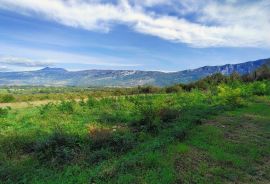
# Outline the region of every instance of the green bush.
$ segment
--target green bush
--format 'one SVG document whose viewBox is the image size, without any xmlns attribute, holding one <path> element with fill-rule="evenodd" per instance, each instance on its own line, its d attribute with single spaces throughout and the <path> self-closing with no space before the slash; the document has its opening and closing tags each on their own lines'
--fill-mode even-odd
<svg viewBox="0 0 270 184">
<path fill-rule="evenodd" d="M 185 138 L 187 134 L 187 130 L 183 129 L 185 128 L 180 127 L 176 127 L 172 132 L 171 134 L 173 138 L 177 139 L 181 141 L 183 141 Z"/>
<path fill-rule="evenodd" d="M 111 151 L 108 149 L 99 149 L 101 150 L 94 151 L 89 154 L 86 161 L 91 164 L 95 164 L 99 162 L 107 159 L 111 157 L 112 155 Z"/>
<path fill-rule="evenodd" d="M 100 127 L 93 126 L 89 126 L 88 129 L 89 137 L 91 144 L 90 143 L 91 150 L 96 150 L 101 149 L 108 146 L 108 143 L 111 139 L 113 135 L 113 133 L 111 129 L 110 128 Z"/>
<path fill-rule="evenodd" d="M 73 161 L 80 152 L 80 144 L 79 139 L 71 135 L 68 135 L 60 132 L 56 132 L 44 140 L 39 141 L 35 144 L 34 148 L 34 152 L 40 162 L 44 164 L 49 163 L 49 164 L 61 166 L 62 165 L 67 164 Z"/>
<path fill-rule="evenodd" d="M 131 149 L 136 145 L 136 141 L 134 135 L 133 135 L 130 133 L 115 133 L 112 137 L 109 142 L 109 145 L 114 152 L 119 153 L 125 152 Z"/>
<path fill-rule="evenodd" d="M 0 119 L 2 117 L 6 117 L 8 114 L 10 109 L 8 108 L 0 108 Z"/>
<path fill-rule="evenodd" d="M 107 129 L 101 129 L 101 131 L 95 132 L 95 134 L 94 136 L 92 132 L 91 138 L 92 142 L 91 147 L 92 150 L 109 149 L 114 152 L 119 153 L 125 152 L 133 148 L 136 144 L 135 136 L 130 133 L 126 132 L 112 132 L 111 130 Z"/>
<path fill-rule="evenodd" d="M 181 86 L 179 85 L 173 85 L 175 86 L 170 86 L 165 88 L 166 93 L 174 93 L 181 92 L 183 90 Z"/>
<path fill-rule="evenodd" d="M 22 166 L 15 166 L 12 164 L 10 164 L 4 163 L 1 159 L 0 164 L 0 183 L 3 184 L 18 184 L 25 183 L 20 179 L 22 179 L 21 176 L 25 173 L 31 173 L 30 169 L 26 167 Z"/>
<path fill-rule="evenodd" d="M 158 114 L 162 122 L 167 123 L 172 121 L 178 118 L 180 114 L 179 110 L 170 108 L 163 108 L 159 110 L 159 114 Z"/>
<path fill-rule="evenodd" d="M 76 102 L 72 101 L 63 101 L 58 105 L 58 109 L 62 112 L 70 114 L 74 112 L 74 103 Z"/>
<path fill-rule="evenodd" d="M 257 82 L 252 83 L 252 93 L 255 95 L 261 95 L 259 96 L 269 94 L 269 89 L 266 83 L 262 82 L 261 82 L 255 81 Z"/>
<path fill-rule="evenodd" d="M 224 105 L 230 105 L 234 107 L 242 106 L 245 105 L 245 102 L 243 98 L 242 97 L 243 95 L 241 87 L 233 88 L 227 85 L 220 85 L 216 88 L 218 89 L 216 99 L 217 104 Z"/>
<path fill-rule="evenodd" d="M 137 129 L 144 130 L 148 132 L 155 133 L 157 133 L 159 130 L 161 124 L 161 120 L 159 116 L 158 115 L 158 110 L 153 104 L 151 101 L 145 102 L 144 102 L 137 107 L 138 119 L 137 119 L 132 122 L 131 121 L 131 125 Z"/>
<path fill-rule="evenodd" d="M 9 94 L 4 94 L 6 95 L 1 95 L 0 98 L 0 103 L 5 103 L 14 102 L 15 101 L 15 97 L 13 95 Z"/>
<path fill-rule="evenodd" d="M 55 105 L 52 103 L 47 103 L 49 104 L 41 105 L 39 108 L 38 106 L 40 114 L 43 115 L 44 115 L 50 111 Z"/>
<path fill-rule="evenodd" d="M 86 105 L 90 108 L 94 107 L 95 105 L 96 107 L 97 101 L 94 97 L 90 96 L 88 96 L 88 98 L 86 102 Z"/>
<path fill-rule="evenodd" d="M 34 142 L 33 137 L 31 134 L 25 135 L 20 135 L 14 134 L 7 137 L 3 136 L 0 140 L 1 149 L 0 153 L 2 152 L 6 157 L 7 158 L 17 157 L 19 155 L 32 153 L 33 152 Z M 2 155 L 0 154 L 0 159 Z"/>
<path fill-rule="evenodd" d="M 146 94 L 152 93 L 156 93 L 160 92 L 160 88 L 153 86 L 138 86 L 138 89 L 139 93 Z"/>
</svg>

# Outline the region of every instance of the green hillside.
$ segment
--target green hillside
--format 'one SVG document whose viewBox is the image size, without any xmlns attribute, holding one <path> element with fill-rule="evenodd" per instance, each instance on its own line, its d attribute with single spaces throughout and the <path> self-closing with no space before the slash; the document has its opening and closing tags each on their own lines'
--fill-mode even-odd
<svg viewBox="0 0 270 184">
<path fill-rule="evenodd" d="M 0 108 L 0 117 L 0 177 L 1 183 L 148 183 L 208 183 L 212 181 L 219 183 L 239 182 L 250 183 L 260 181 L 264 183 L 269 181 L 269 164 L 266 163 L 269 158 L 270 85 L 269 81 L 258 81 L 246 83 L 236 81 L 229 84 L 221 83 L 208 90 L 193 89 L 189 91 L 181 91 L 165 94 L 166 93 L 113 97 L 95 98 L 91 97 L 86 101 L 63 101 L 59 103 L 19 109 Z"/>
</svg>

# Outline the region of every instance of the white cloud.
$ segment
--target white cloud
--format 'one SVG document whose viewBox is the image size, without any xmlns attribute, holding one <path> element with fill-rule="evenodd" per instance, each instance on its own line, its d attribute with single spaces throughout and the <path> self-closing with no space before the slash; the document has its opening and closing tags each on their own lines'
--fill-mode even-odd
<svg viewBox="0 0 270 184">
<path fill-rule="evenodd" d="M 9 71 L 9 68 L 6 66 L 0 66 L 0 72 L 4 72 Z"/>
<path fill-rule="evenodd" d="M 24 67 L 44 67 L 51 66 L 54 65 L 50 62 L 46 61 L 38 61 L 28 58 L 21 57 L 7 56 L 0 56 L 0 64 L 3 65 L 10 65 Z"/>
<path fill-rule="evenodd" d="M 172 3 L 172 1 L 168 0 L 130 0 L 128 1 L 137 5 L 149 7 L 153 6 L 162 5 L 168 5 Z"/>
<path fill-rule="evenodd" d="M 69 26 L 98 31 L 108 32 L 116 24 L 124 24 L 138 32 L 155 36 L 175 42 L 182 42 L 194 47 L 261 47 L 270 48 L 270 4 L 269 0 L 259 0 L 252 2 L 245 0 L 238 1 L 232 0 L 215 1 L 213 0 L 157 0 L 119 0 L 115 3 L 111 3 L 98 0 L 44 0 L 40 1 L 34 0 L 0 0 L 0 8 L 2 8 L 31 15 L 38 15 L 50 20 Z M 175 11 L 175 15 L 169 15 L 155 10 L 155 6 L 159 6 L 164 5 L 171 7 Z M 193 19 L 187 19 L 185 15 L 192 15 Z"/>
<path fill-rule="evenodd" d="M 66 66 L 75 64 L 86 65 L 92 65 L 100 67 L 137 67 L 142 65 L 135 63 L 132 59 L 126 60 L 125 58 L 108 56 L 94 56 L 79 54 L 75 54 L 70 52 L 58 51 L 47 50 L 34 48 L 20 47 L 13 45 L 0 45 L 0 65 L 9 65 L 26 68 L 40 68 L 50 66 Z M 3 55 L 6 53 L 14 53 L 10 56 Z M 38 60 L 34 58 L 39 58 Z"/>
</svg>

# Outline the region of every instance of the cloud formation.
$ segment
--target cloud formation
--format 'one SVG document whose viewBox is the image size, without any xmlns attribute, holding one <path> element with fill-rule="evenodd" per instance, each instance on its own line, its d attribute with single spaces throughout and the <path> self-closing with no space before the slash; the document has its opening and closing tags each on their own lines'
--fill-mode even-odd
<svg viewBox="0 0 270 184">
<path fill-rule="evenodd" d="M 80 28 L 92 31 L 110 32 L 114 25 L 121 24 L 126 25 L 137 32 L 154 36 L 174 42 L 178 42 L 185 43 L 193 47 L 255 47 L 270 48 L 270 36 L 269 32 L 270 28 L 270 0 L 255 0 L 257 1 L 241 0 L 237 1 L 233 0 L 222 0 L 218 1 L 212 0 L 117 0 L 113 3 L 108 1 L 100 0 L 44 0 L 40 1 L 34 0 L 0 0 L 0 8 L 18 12 L 32 16 L 38 16 L 68 26 Z"/>
<path fill-rule="evenodd" d="M 32 59 L 19 57 L 7 56 L 0 56 L 0 64 L 3 65 L 9 65 L 21 67 L 43 67 L 52 66 L 53 64 L 54 63 L 43 61 L 37 61 Z M 7 67 L 3 67 L 1 68 L 5 68 Z"/>
<path fill-rule="evenodd" d="M 101 57 L 99 56 L 78 54 L 69 52 L 50 50 L 43 49 L 22 47 L 13 45 L 0 45 L 0 66 L 3 65 L 15 66 L 18 68 L 30 69 L 47 67 L 50 66 L 56 67 L 64 65 L 70 65 L 74 66 L 79 65 L 90 66 L 94 66 L 103 68 L 104 67 L 108 67 L 105 69 L 117 67 L 123 68 L 128 67 L 138 67 L 143 65 L 137 63 L 132 59 L 127 59 L 119 57 L 109 56 L 106 55 Z M 5 55 L 5 53 L 14 53 L 11 55 Z M 34 58 L 41 58 L 37 59 Z"/>
<path fill-rule="evenodd" d="M 0 66 L 0 72 L 4 72 L 9 71 L 8 67 L 4 66 Z"/>
</svg>

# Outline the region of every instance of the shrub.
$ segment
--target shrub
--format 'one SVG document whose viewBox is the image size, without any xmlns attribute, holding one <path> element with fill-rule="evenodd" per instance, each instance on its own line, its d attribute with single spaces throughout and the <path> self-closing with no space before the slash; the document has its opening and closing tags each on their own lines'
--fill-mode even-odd
<svg viewBox="0 0 270 184">
<path fill-rule="evenodd" d="M 89 154 L 89 156 L 87 158 L 87 162 L 93 164 L 95 164 L 99 162 L 107 159 L 111 157 L 112 154 L 109 149 L 101 149 L 96 151 L 95 151 Z"/>
<path fill-rule="evenodd" d="M 249 74 L 247 74 L 242 76 L 242 80 L 245 82 L 251 82 L 256 81 L 269 80 L 270 78 L 270 65 L 269 60 L 268 62 L 258 68 L 253 72 Z"/>
<path fill-rule="evenodd" d="M 5 95 L 0 96 L 0 102 L 3 103 L 7 103 L 15 101 L 15 97 L 13 95 L 9 94 L 5 94 Z"/>
<path fill-rule="evenodd" d="M 62 112 L 69 113 L 70 114 L 74 112 L 74 108 L 73 103 L 75 102 L 71 101 L 63 101 L 58 105 L 58 109 Z"/>
<path fill-rule="evenodd" d="M 242 97 L 242 92 L 240 88 L 233 88 L 226 85 L 221 85 L 217 88 L 218 90 L 216 99 L 218 104 L 225 105 L 229 105 L 237 107 L 238 106 L 243 106 L 245 103 Z"/>
<path fill-rule="evenodd" d="M 177 127 L 174 129 L 173 130 L 171 134 L 173 138 L 183 141 L 181 140 L 184 140 L 187 134 L 186 131 L 186 129 L 182 127 Z"/>
<path fill-rule="evenodd" d="M 125 152 L 133 148 L 136 144 L 135 140 L 134 135 L 133 135 L 129 133 L 125 133 L 117 132 L 118 133 L 114 133 L 112 137 L 109 141 L 109 145 L 114 152 L 118 153 Z"/>
<path fill-rule="evenodd" d="M 85 106 L 86 105 L 86 101 L 85 103 L 84 98 L 80 98 L 79 105 L 81 106 Z"/>
<path fill-rule="evenodd" d="M 231 82 L 240 81 L 242 81 L 241 75 L 239 73 L 235 72 L 233 72 L 229 77 L 229 79 L 227 79 Z"/>
<path fill-rule="evenodd" d="M 174 93 L 181 92 L 183 90 L 181 86 L 179 85 L 173 85 L 175 86 L 166 87 L 165 89 L 166 93 Z"/>
<path fill-rule="evenodd" d="M 96 105 L 97 101 L 94 97 L 90 96 L 88 96 L 88 98 L 86 102 L 87 106 L 90 108 L 94 107 Z"/>
<path fill-rule="evenodd" d="M 145 102 L 139 105 L 138 106 L 138 119 L 137 119 L 132 122 L 131 121 L 131 125 L 138 129 L 145 130 L 148 132 L 153 133 L 157 133 L 159 129 L 161 122 L 160 118 L 158 115 L 158 111 L 150 101 L 149 102 Z"/>
<path fill-rule="evenodd" d="M 45 164 L 49 163 L 53 165 L 57 165 L 61 166 L 62 165 L 67 164 L 73 161 L 79 153 L 80 149 L 79 139 L 71 135 L 68 135 L 60 132 L 56 132 L 46 139 L 45 140 L 36 142 L 34 149 L 35 155 L 37 156 L 38 160 Z"/>
<path fill-rule="evenodd" d="M 160 88 L 152 86 L 138 86 L 138 92 L 143 94 L 156 93 L 160 92 Z"/>
<path fill-rule="evenodd" d="M 5 162 L 1 160 L 0 163 L 0 183 L 3 184 L 10 184 L 15 183 L 19 184 L 23 183 L 21 179 L 21 176 L 25 174 L 23 173 L 30 172 L 28 173 L 32 172 L 30 170 L 28 166 L 28 168 L 22 165 L 18 165 L 5 163 Z"/>
<path fill-rule="evenodd" d="M 109 108 L 104 110 L 103 110 L 99 112 L 99 120 L 100 122 L 109 123 L 115 123 L 120 122 L 121 116 L 120 117 L 116 110 L 114 110 L 110 108 L 109 110 Z"/>
<path fill-rule="evenodd" d="M 180 113 L 179 110 L 175 109 L 167 108 L 163 108 L 159 110 L 159 114 L 158 114 L 162 122 L 170 122 L 178 118 Z"/>
<path fill-rule="evenodd" d="M 9 108 L 0 108 L 0 117 L 6 117 L 7 116 L 9 112 Z"/>
<path fill-rule="evenodd" d="M 4 153 L 5 156 L 9 158 L 16 157 L 17 157 L 20 155 L 27 153 L 31 153 L 33 150 L 34 140 L 33 142 L 33 137 L 31 134 L 25 135 L 11 134 L 13 135 L 11 135 L 7 137 L 1 137 L 0 141 L 1 149 L 1 153 Z M 0 153 L 0 157 L 2 156 Z"/>
<path fill-rule="evenodd" d="M 88 128 L 89 136 L 92 142 L 92 148 L 95 149 L 99 149 L 108 144 L 108 143 L 112 136 L 112 130 L 108 128 L 102 127 L 93 126 L 89 126 Z"/>
<path fill-rule="evenodd" d="M 39 111 L 41 115 L 44 115 L 45 114 L 53 108 L 54 104 L 52 103 L 47 103 L 49 104 L 42 105 L 39 107 Z"/>
<path fill-rule="evenodd" d="M 252 93 L 255 95 L 265 95 L 270 91 L 268 91 L 266 83 L 262 82 L 254 82 L 252 85 Z"/>
<path fill-rule="evenodd" d="M 124 89 L 118 88 L 113 91 L 113 95 L 116 96 L 124 95 L 126 92 L 125 93 Z"/>
<path fill-rule="evenodd" d="M 227 83 L 228 81 L 228 77 L 223 75 L 224 74 L 219 73 L 215 73 L 215 74 L 210 75 L 203 78 L 195 82 L 184 85 L 183 88 L 184 89 L 188 91 L 190 91 L 195 88 L 203 90 L 211 89 L 212 87 L 223 83 Z"/>
<path fill-rule="evenodd" d="M 132 148 L 135 144 L 135 140 L 133 135 L 123 130 L 124 131 L 119 131 L 119 130 L 102 127 L 90 126 L 89 129 L 89 136 L 92 142 L 91 148 L 94 150 L 103 149 L 110 149 L 115 152 L 124 152 Z"/>
<path fill-rule="evenodd" d="M 266 80 L 270 79 L 270 65 L 268 61 L 268 64 L 263 65 L 257 69 L 254 73 L 255 79 L 260 81 L 262 80 Z"/>
</svg>

